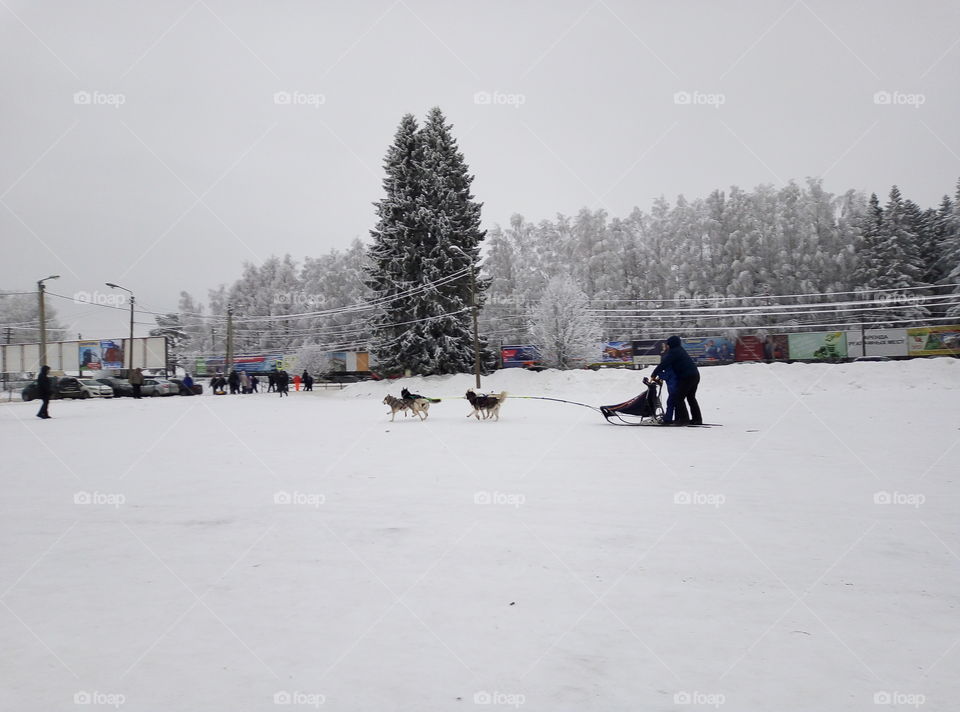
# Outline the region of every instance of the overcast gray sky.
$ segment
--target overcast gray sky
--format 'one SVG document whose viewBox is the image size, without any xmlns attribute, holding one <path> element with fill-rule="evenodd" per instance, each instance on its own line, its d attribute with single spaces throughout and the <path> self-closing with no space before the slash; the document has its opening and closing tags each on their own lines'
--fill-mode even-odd
<svg viewBox="0 0 960 712">
<path fill-rule="evenodd" d="M 822 175 L 828 190 L 887 191 L 892 182 L 923 206 L 935 205 L 960 177 L 960 3 L 943 1 L 746 0 L 736 2 L 520 1 L 380 0 L 368 2 L 189 0 L 96 2 L 0 0 L 0 232 L 3 236 L 0 288 L 33 290 L 37 279 L 59 273 L 50 291 L 107 293 L 106 280 L 132 288 L 144 308 L 174 310 L 181 288 L 206 302 L 206 289 L 239 277 L 243 263 L 288 252 L 298 259 L 344 246 L 373 226 L 372 202 L 381 197 L 381 160 L 402 115 L 443 107 L 472 169 L 487 228 L 519 211 L 532 221 L 599 206 L 620 217 L 660 196 L 693 198 L 735 184 L 745 188 Z M 114 338 L 127 332 L 124 313 L 54 301 L 73 336 Z"/>
</svg>

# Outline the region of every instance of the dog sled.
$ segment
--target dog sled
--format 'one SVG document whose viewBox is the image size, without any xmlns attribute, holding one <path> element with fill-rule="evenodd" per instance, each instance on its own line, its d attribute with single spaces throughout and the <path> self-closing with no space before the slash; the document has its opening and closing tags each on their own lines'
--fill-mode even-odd
<svg viewBox="0 0 960 712">
<path fill-rule="evenodd" d="M 619 404 L 600 407 L 600 412 L 607 421 L 614 425 L 659 425 L 663 418 L 663 409 L 660 397 L 663 382 L 659 379 L 651 379 L 644 376 L 643 381 L 647 389 L 630 400 Z"/>
</svg>

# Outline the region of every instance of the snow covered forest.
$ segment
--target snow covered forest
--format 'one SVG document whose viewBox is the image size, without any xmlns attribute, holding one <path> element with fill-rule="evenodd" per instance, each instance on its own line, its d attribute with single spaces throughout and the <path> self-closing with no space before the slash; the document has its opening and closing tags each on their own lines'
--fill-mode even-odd
<svg viewBox="0 0 960 712">
<path fill-rule="evenodd" d="M 472 175 L 441 112 L 434 108 L 421 128 L 413 116 L 404 116 L 384 160 L 384 189 L 368 245 L 355 238 L 348 248 L 298 262 L 289 255 L 268 258 L 262 265 L 246 264 L 239 280 L 210 291 L 205 304 L 182 292 L 177 312 L 159 316 L 153 334 L 169 336 L 173 353 L 183 358 L 223 352 L 228 311 L 233 317 L 236 353 L 370 349 L 396 371 L 412 366 L 417 374 L 469 371 L 473 360 L 469 319 L 474 292 L 480 311 L 480 333 L 485 345 L 542 342 L 545 328 L 536 315 L 548 313 L 544 298 L 552 279 L 568 280 L 590 314 L 584 333 L 611 341 L 655 337 L 675 332 L 724 333 L 753 329 L 816 330 L 844 325 L 877 327 L 922 325 L 960 318 L 960 184 L 935 207 L 920 206 L 892 187 L 883 199 L 854 189 L 830 194 L 817 179 L 745 190 L 735 186 L 690 201 L 681 195 L 671 204 L 663 197 L 622 217 L 611 217 L 602 209 L 584 208 L 576 215 L 530 222 L 520 213 L 484 232 L 480 228 L 480 206 L 471 193 Z M 808 314 L 778 308 L 796 304 L 822 304 L 824 308 Z"/>
</svg>

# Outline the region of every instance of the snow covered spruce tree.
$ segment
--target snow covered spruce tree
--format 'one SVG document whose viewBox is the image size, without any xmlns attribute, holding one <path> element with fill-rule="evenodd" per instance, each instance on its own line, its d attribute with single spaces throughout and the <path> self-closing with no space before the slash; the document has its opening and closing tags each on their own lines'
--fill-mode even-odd
<svg viewBox="0 0 960 712">
<path fill-rule="evenodd" d="M 530 331 L 535 342 L 540 345 L 542 361 L 545 365 L 561 369 L 578 367 L 598 357 L 602 330 L 598 320 L 588 311 L 589 299 L 571 275 L 561 275 L 551 279 L 544 291 L 543 295 L 532 316 Z"/>
<path fill-rule="evenodd" d="M 478 273 L 480 244 L 486 234 L 480 230 L 480 204 L 474 201 L 470 188 L 473 179 L 439 108 L 433 108 L 420 130 L 413 115 L 404 116 L 385 158 L 384 197 L 376 204 L 378 220 L 369 254 L 368 282 L 379 311 L 372 321 L 373 349 L 383 373 L 443 374 L 473 371 L 474 357 L 471 323 L 471 268 Z M 484 283 L 476 279 L 477 302 L 481 304 Z M 490 362 L 488 353 L 481 354 L 486 364 Z"/>
</svg>

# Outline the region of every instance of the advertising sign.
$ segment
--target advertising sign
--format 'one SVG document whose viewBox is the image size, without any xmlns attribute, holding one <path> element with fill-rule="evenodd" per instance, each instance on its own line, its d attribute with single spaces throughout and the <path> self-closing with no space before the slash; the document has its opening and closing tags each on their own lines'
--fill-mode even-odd
<svg viewBox="0 0 960 712">
<path fill-rule="evenodd" d="M 526 367 L 536 365 L 539 361 L 540 356 L 538 348 L 533 345 L 515 345 L 501 347 L 501 355 L 503 368 L 520 367 Z"/>
<path fill-rule="evenodd" d="M 100 344 L 103 368 L 108 369 L 120 369 L 124 368 L 124 352 L 122 346 L 115 341 L 111 340 L 101 340 Z"/>
<path fill-rule="evenodd" d="M 79 370 L 84 371 L 96 371 L 103 370 L 103 361 L 101 351 L 101 341 L 78 341 Z"/>
<path fill-rule="evenodd" d="M 788 339 L 789 343 L 789 355 L 791 359 L 820 360 L 829 360 L 847 357 L 846 333 L 841 331 L 835 332 L 819 332 L 790 334 Z"/>
<path fill-rule="evenodd" d="M 731 339 L 717 336 L 713 337 L 683 338 L 682 342 L 684 348 L 695 362 L 702 363 L 716 363 L 734 360 L 734 343 Z"/>
<path fill-rule="evenodd" d="M 765 359 L 764 341 L 759 337 L 755 336 L 741 336 L 737 338 L 735 345 L 735 361 L 757 361 Z"/>
<path fill-rule="evenodd" d="M 604 342 L 600 362 L 606 364 L 616 363 L 623 364 L 631 364 L 633 361 L 632 343 L 625 341 Z"/>
<path fill-rule="evenodd" d="M 790 357 L 789 352 L 789 344 L 788 335 L 784 334 L 779 334 L 775 335 L 769 335 L 764 338 L 763 348 L 764 356 L 764 360 L 786 360 Z"/>
<path fill-rule="evenodd" d="M 960 325 L 941 325 L 943 326 L 919 327 L 907 329 L 908 335 L 908 352 L 910 356 L 945 355 L 960 355 Z"/>
<path fill-rule="evenodd" d="M 907 329 L 871 329 L 864 332 L 866 340 L 866 354 L 863 349 L 861 330 L 851 330 L 846 332 L 848 358 L 853 358 L 865 356 L 881 356 L 892 357 L 908 355 L 907 334 Z"/>
<path fill-rule="evenodd" d="M 654 365 L 659 364 L 661 357 L 662 349 L 662 345 L 666 343 L 666 339 L 647 339 L 643 340 L 634 340 L 632 343 L 633 363 L 639 365 Z"/>
</svg>

